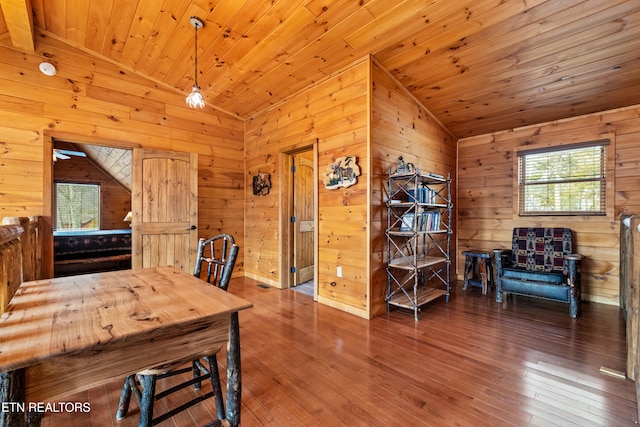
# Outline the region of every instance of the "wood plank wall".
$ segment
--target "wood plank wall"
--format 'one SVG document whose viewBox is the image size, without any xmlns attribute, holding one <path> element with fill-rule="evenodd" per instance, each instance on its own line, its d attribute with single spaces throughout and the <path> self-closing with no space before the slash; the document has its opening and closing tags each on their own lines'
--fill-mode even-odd
<svg viewBox="0 0 640 427">
<path fill-rule="evenodd" d="M 125 188 L 109 175 L 96 166 L 87 157 L 72 156 L 68 159 L 58 160 L 54 163 L 53 170 L 53 181 L 95 184 L 99 184 L 101 196 L 100 228 L 104 230 L 123 229 L 129 228 L 131 222 L 125 222 L 124 218 L 131 209 L 131 192 Z M 82 149 L 80 144 L 78 147 L 69 145 L 59 145 L 64 149 L 73 150 Z M 55 211 L 55 202 L 53 208 Z"/>
<path fill-rule="evenodd" d="M 456 139 L 438 122 L 392 77 L 374 61 L 372 69 L 372 120 L 371 125 L 372 189 L 371 206 L 372 228 L 372 238 L 371 271 L 372 289 L 382 291 L 380 295 L 371 296 L 374 301 L 384 301 L 384 293 L 387 287 L 385 230 L 387 226 L 386 191 L 387 182 L 386 177 L 390 167 L 396 168 L 399 155 L 406 162 L 412 163 L 422 171 L 445 175 L 450 174 L 452 179 L 452 197 L 455 201 L 456 163 Z M 451 239 L 451 253 L 456 254 L 455 233 Z M 455 271 L 455 255 L 451 267 L 452 279 Z M 385 309 L 383 304 L 374 311 L 379 312 Z M 455 217 L 455 212 L 452 216 L 452 222 Z"/>
<path fill-rule="evenodd" d="M 279 210 L 279 153 L 318 142 L 318 179 L 333 157 L 357 155 L 362 173 L 356 185 L 344 190 L 320 190 L 319 199 L 321 225 L 319 248 L 320 296 L 328 303 L 369 318 L 375 309 L 368 300 L 378 297 L 384 277 L 382 266 L 384 214 L 381 208 L 381 177 L 400 154 L 420 167 L 440 173 L 454 171 L 453 139 L 399 88 L 374 67 L 372 112 L 368 108 L 370 61 L 363 61 L 245 123 L 208 105 L 203 111 L 187 109 L 182 95 L 136 75 L 132 71 L 91 56 L 45 34 L 37 34 L 36 53 L 23 53 L 7 47 L 8 40 L 0 40 L 0 216 L 41 215 L 44 209 L 43 140 L 46 135 L 74 135 L 79 140 L 111 142 L 115 145 L 195 152 L 199 153 L 199 226 L 202 237 L 223 231 L 236 235 L 243 250 L 235 271 L 273 283 L 280 281 Z M 507 246 L 511 227 L 522 224 L 513 211 L 513 154 L 520 146 L 600 138 L 604 134 L 615 133 L 614 204 L 612 218 L 581 218 L 553 224 L 570 226 L 577 232 L 577 251 L 585 255 L 583 296 L 588 300 L 618 304 L 618 215 L 640 211 L 640 179 L 637 170 L 640 159 L 640 108 L 629 108 L 460 140 L 458 146 L 457 204 L 458 216 L 457 278 L 462 278 L 460 251 L 471 246 L 486 249 Z M 273 187 L 269 196 L 257 197 L 251 194 L 250 178 L 257 172 L 270 173 Z M 43 76 L 37 66 L 45 58 L 56 64 L 59 73 L 54 77 Z M 343 265 L 344 278 L 337 280 L 336 264 Z M 369 148 L 368 126 L 370 113 L 372 120 L 372 142 Z M 413 128 L 414 120 L 425 129 Z M 535 224 L 547 224 L 546 220 L 535 220 Z"/>
<path fill-rule="evenodd" d="M 510 246 L 511 229 L 517 226 L 565 226 L 574 229 L 576 244 L 574 251 L 585 256 L 582 273 L 582 299 L 615 305 L 619 304 L 619 220 L 621 214 L 636 214 L 640 212 L 640 175 L 637 170 L 640 162 L 640 106 L 632 107 L 516 129 L 511 131 L 461 139 L 458 145 L 458 278 L 462 278 L 462 250 L 472 247 L 482 249 L 505 248 Z M 518 174 L 515 162 L 516 152 L 522 147 L 549 146 L 567 143 L 600 139 L 611 136 L 614 150 L 607 172 L 610 179 L 606 190 L 614 194 L 609 199 L 608 217 L 575 217 L 561 218 L 528 217 L 518 218 L 516 193 L 514 189 L 514 174 Z"/>
<path fill-rule="evenodd" d="M 185 103 L 184 94 L 135 75 L 133 71 L 89 55 L 44 33 L 36 34 L 36 53 L 23 53 L 7 47 L 9 39 L 0 40 L 0 217 L 42 215 L 44 208 L 44 161 L 52 156 L 43 152 L 43 140 L 48 136 L 64 135 L 67 140 L 125 147 L 138 147 L 199 153 L 199 228 L 201 237 L 209 236 L 222 231 L 232 233 L 243 248 L 244 160 L 244 121 L 206 105 L 203 110 L 190 109 Z M 38 71 L 38 64 L 44 60 L 54 63 L 59 71 L 55 77 L 46 77 Z M 242 250 L 233 275 L 243 275 Z"/>
<path fill-rule="evenodd" d="M 321 82 L 273 109 L 247 121 L 245 138 L 246 166 L 245 180 L 249 183 L 256 173 L 267 173 L 271 175 L 272 188 L 268 196 L 254 196 L 248 183 L 246 191 L 245 269 L 249 276 L 277 287 L 281 287 L 281 271 L 280 220 L 280 172 L 281 153 L 312 145 L 317 141 L 318 161 L 319 208 L 318 277 L 319 301 L 363 317 L 369 317 L 368 292 L 369 227 L 368 222 L 369 184 L 368 131 L 368 90 L 369 62 L 366 58 L 334 77 Z M 349 155 L 357 156 L 361 173 L 356 184 L 346 189 L 326 190 L 322 182 L 322 174 L 334 159 Z M 337 278 L 336 271 L 338 265 L 342 266 L 343 278 Z"/>
<path fill-rule="evenodd" d="M 247 251 L 245 268 L 249 276 L 280 287 L 280 261 L 283 249 L 279 246 L 280 184 L 280 153 L 310 144 L 318 139 L 319 231 L 319 301 L 366 318 L 381 314 L 386 308 L 384 300 L 387 284 L 384 265 L 386 216 L 384 183 L 388 167 L 396 163 L 399 155 L 429 171 L 455 176 L 456 140 L 387 73 L 369 57 L 337 76 L 319 84 L 270 111 L 248 121 L 246 130 L 247 182 L 257 173 L 271 173 L 272 188 L 269 196 L 253 196 L 247 187 L 246 232 Z M 342 190 L 326 190 L 322 183 L 322 175 L 333 159 L 347 155 L 357 155 L 361 174 L 356 185 Z M 343 278 L 337 277 L 335 268 L 342 265 Z"/>
</svg>

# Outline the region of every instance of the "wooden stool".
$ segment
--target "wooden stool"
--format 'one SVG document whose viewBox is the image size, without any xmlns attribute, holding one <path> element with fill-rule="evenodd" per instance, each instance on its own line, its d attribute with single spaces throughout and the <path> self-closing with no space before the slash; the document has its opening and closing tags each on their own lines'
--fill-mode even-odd
<svg viewBox="0 0 640 427">
<path fill-rule="evenodd" d="M 462 252 L 465 257 L 465 265 L 463 290 L 466 290 L 468 285 L 481 287 L 483 295 L 486 295 L 488 290 L 488 286 L 493 285 L 493 280 L 492 253 L 489 251 L 470 249 Z"/>
</svg>

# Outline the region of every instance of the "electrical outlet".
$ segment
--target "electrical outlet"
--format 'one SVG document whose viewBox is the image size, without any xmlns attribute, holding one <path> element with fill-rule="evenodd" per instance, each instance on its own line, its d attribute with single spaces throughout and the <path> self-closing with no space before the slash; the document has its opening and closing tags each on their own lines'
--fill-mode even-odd
<svg viewBox="0 0 640 427">
<path fill-rule="evenodd" d="M 341 278 L 342 276 L 342 268 L 341 266 L 337 266 L 337 277 Z"/>
</svg>

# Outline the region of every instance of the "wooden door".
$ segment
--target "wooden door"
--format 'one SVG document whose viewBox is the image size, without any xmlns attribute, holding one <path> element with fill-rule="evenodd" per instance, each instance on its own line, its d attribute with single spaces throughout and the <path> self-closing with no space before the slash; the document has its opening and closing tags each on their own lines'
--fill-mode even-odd
<svg viewBox="0 0 640 427">
<path fill-rule="evenodd" d="M 293 192 L 293 206 L 295 221 L 293 225 L 294 267 L 295 265 L 294 286 L 313 279 L 314 265 L 314 206 L 313 202 L 314 188 L 314 173 L 313 150 L 309 150 L 294 155 Z"/>
<path fill-rule="evenodd" d="M 197 154 L 153 150 L 133 149 L 132 190 L 132 268 L 139 268 L 169 265 L 176 266 L 187 272 L 192 272 L 197 244 Z"/>
</svg>

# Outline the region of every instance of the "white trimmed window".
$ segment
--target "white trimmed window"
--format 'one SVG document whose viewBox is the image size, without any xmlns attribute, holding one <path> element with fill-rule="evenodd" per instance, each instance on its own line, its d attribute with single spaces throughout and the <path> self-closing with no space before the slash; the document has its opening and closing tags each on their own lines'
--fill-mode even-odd
<svg viewBox="0 0 640 427">
<path fill-rule="evenodd" d="M 606 150 L 609 140 L 599 140 L 565 146 L 518 152 L 519 184 L 519 216 L 600 215 L 606 215 Z"/>
</svg>

